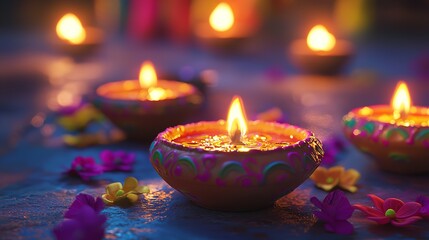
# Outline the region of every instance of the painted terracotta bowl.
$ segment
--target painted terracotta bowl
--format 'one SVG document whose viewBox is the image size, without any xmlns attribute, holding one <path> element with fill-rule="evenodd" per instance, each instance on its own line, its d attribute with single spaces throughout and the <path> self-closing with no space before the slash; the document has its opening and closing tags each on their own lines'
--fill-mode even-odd
<svg viewBox="0 0 429 240">
<path fill-rule="evenodd" d="M 146 142 L 151 142 L 157 135 L 161 131 L 168 127 L 185 122 L 190 117 L 199 111 L 203 100 L 201 93 L 192 85 L 180 82 L 160 80 L 161 83 L 175 84 L 182 88 L 186 86 L 186 93 L 176 98 L 160 100 L 161 101 L 115 99 L 108 97 L 109 91 L 117 89 L 124 83 L 120 82 L 113 82 L 104 84 L 98 87 L 93 98 L 93 105 L 100 110 L 108 119 L 125 133 L 128 139 Z"/>
<path fill-rule="evenodd" d="M 390 172 L 404 174 L 416 174 L 429 172 L 429 126 L 409 126 L 399 125 L 392 123 L 386 123 L 371 119 L 362 108 L 353 110 L 343 117 L 344 128 L 344 132 L 347 138 L 361 151 L 373 157 L 380 168 Z M 390 106 L 371 106 L 371 114 L 389 114 L 391 110 Z M 427 114 L 428 108 L 412 107 L 413 114 Z"/>
<path fill-rule="evenodd" d="M 261 209 L 272 206 L 276 200 L 292 191 L 306 180 L 320 164 L 323 153 L 321 142 L 309 131 L 291 125 L 256 121 L 249 123 L 249 130 L 255 124 L 266 129 L 287 131 L 299 140 L 291 145 L 269 150 L 251 150 L 247 152 L 233 152 L 211 151 L 200 148 L 185 147 L 173 140 L 187 134 L 196 134 L 201 131 L 218 128 L 225 125 L 225 120 L 215 122 L 200 122 L 169 128 L 159 134 L 150 147 L 150 159 L 153 166 L 158 173 L 167 183 L 196 204 L 209 209 L 225 211 L 245 211 Z"/>
</svg>

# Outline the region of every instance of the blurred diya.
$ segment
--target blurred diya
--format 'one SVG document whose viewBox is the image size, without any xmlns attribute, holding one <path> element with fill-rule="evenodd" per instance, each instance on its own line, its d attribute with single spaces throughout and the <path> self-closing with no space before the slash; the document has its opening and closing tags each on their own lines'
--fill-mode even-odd
<svg viewBox="0 0 429 240">
<path fill-rule="evenodd" d="M 96 89 L 96 95 L 93 101 L 95 106 L 103 113 L 118 127 L 123 130 L 129 139 L 148 141 L 152 141 L 160 131 L 164 130 L 166 127 L 181 123 L 198 110 L 202 102 L 202 97 L 198 90 L 190 84 L 182 82 L 169 80 L 158 80 L 153 64 L 147 61 L 142 64 L 139 80 L 125 80 L 114 82 L 105 83 Z"/>
<path fill-rule="evenodd" d="M 306 73 L 320 75 L 332 75 L 337 74 L 346 66 L 354 52 L 353 47 L 351 43 L 343 40 L 337 40 L 333 34 L 329 33 L 325 27 L 321 25 L 316 25 L 309 32 L 306 40 L 302 39 L 292 42 L 290 48 L 291 60 L 293 64 L 301 70 Z"/>
<path fill-rule="evenodd" d="M 242 211 L 255 210 L 272 206 L 276 200 L 292 191 L 306 180 L 320 164 L 323 153 L 321 142 L 309 131 L 292 125 L 260 121 L 247 121 L 240 97 L 235 97 L 232 101 L 227 120 L 200 122 L 172 127 L 159 134 L 150 147 L 150 160 L 156 171 L 167 183 L 196 204 L 209 209 L 227 211 Z"/>
<path fill-rule="evenodd" d="M 195 33 L 202 45 L 216 50 L 227 49 L 229 50 L 239 46 L 240 43 L 246 38 L 253 34 L 254 29 L 242 23 L 236 21 L 233 9 L 231 7 L 227 2 L 221 2 L 214 8 L 210 15 L 208 20 L 208 24 L 205 22 L 200 24 L 196 26 Z"/>
<path fill-rule="evenodd" d="M 55 44 L 61 49 L 65 52 L 74 56 L 82 56 L 94 51 L 104 40 L 104 38 L 102 30 L 97 28 L 91 27 L 83 27 L 79 18 L 75 15 L 71 13 L 67 13 L 59 20 L 56 26 L 56 31 L 58 39 Z"/>
<path fill-rule="evenodd" d="M 344 131 L 349 140 L 358 148 L 364 152 L 374 157 L 380 168 L 390 172 L 405 174 L 412 174 L 429 172 L 429 108 L 423 107 L 412 106 L 409 92 L 407 86 L 404 82 L 399 82 L 390 106 L 384 105 L 369 106 L 355 109 L 344 116 Z"/>
</svg>

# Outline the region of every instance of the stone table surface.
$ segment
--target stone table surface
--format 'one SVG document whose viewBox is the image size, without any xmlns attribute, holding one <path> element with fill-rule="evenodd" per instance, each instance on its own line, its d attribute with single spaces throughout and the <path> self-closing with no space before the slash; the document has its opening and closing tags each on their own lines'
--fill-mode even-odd
<svg viewBox="0 0 429 240">
<path fill-rule="evenodd" d="M 411 62 L 420 52 L 422 46 L 417 44 L 407 48 L 396 49 L 402 44 L 366 45 L 351 65 L 350 69 L 344 77 L 327 78 L 314 76 L 297 75 L 282 55 L 274 51 L 259 58 L 254 56 L 217 56 L 194 48 L 190 50 L 161 43 L 142 46 L 112 41 L 97 55 L 85 61 L 77 61 L 52 51 L 39 51 L 21 52 L 8 59 L 0 58 L 6 67 L 1 68 L 0 84 L 5 84 L 12 79 L 15 84 L 6 86 L 14 91 L 1 91 L 0 104 L 0 239 L 53 239 L 52 228 L 61 221 L 63 214 L 78 193 L 84 192 L 99 197 L 108 183 L 123 180 L 131 174 L 152 189 L 150 194 L 142 196 L 137 204 L 128 208 L 108 207 L 102 212 L 108 217 L 105 239 L 271 239 L 300 238 L 335 239 L 344 237 L 325 232 L 322 224 L 317 222 L 312 213 L 315 209 L 309 201 L 311 196 L 324 197 L 326 193 L 316 188 L 309 179 L 291 193 L 278 200 L 273 208 L 252 212 L 219 212 L 204 209 L 194 205 L 169 186 L 157 175 L 148 158 L 148 144 L 125 142 L 77 149 L 64 146 L 60 143 L 61 130 L 48 106 L 51 98 L 71 85 L 76 86 L 78 93 L 91 94 L 93 87 L 101 82 L 129 78 L 138 71 L 139 62 L 152 58 L 163 72 L 183 70 L 192 65 L 195 71 L 208 70 L 215 76 L 216 84 L 210 87 L 207 96 L 207 102 L 200 114 L 189 121 L 221 119 L 225 117 L 232 95 L 239 94 L 243 97 L 249 118 L 253 118 L 257 113 L 276 106 L 283 110 L 286 121 L 311 130 L 323 140 L 333 135 L 341 135 L 341 117 L 351 109 L 360 106 L 389 102 L 395 83 L 401 76 L 411 76 L 411 70 L 403 66 L 395 59 L 382 56 L 387 50 L 404 58 L 400 62 Z M 347 152 L 338 163 L 348 168 L 355 168 L 361 172 L 358 193 L 346 193 L 352 204 L 359 203 L 371 204 L 366 194 L 373 193 L 383 198 L 396 197 L 409 201 L 421 194 L 429 195 L 429 176 L 401 176 L 380 171 L 370 158 L 348 145 Z M 96 158 L 103 149 L 125 150 L 137 153 L 137 162 L 132 173 L 105 173 L 88 183 L 65 177 L 61 174 L 76 156 L 92 156 Z M 355 233 L 347 239 L 429 239 L 428 222 L 422 221 L 405 228 L 378 225 L 364 218 L 362 214 L 355 212 L 351 220 L 355 227 Z M 427 82 L 412 81 L 410 85 L 416 104 L 429 105 Z M 31 126 L 31 120 L 38 113 L 46 117 L 43 126 Z"/>
</svg>

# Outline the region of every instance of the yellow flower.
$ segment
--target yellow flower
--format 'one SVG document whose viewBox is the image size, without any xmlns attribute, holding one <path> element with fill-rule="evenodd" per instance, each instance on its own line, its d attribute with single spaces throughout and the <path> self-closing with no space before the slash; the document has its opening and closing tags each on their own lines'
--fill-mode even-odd
<svg viewBox="0 0 429 240">
<path fill-rule="evenodd" d="M 104 117 L 101 113 L 92 106 L 90 105 L 86 105 L 77 110 L 76 112 L 69 116 L 63 116 L 58 118 L 58 124 L 62 126 L 64 128 L 69 131 L 81 130 L 85 129 L 87 125 L 93 121 L 99 121 L 103 119 Z"/>
<path fill-rule="evenodd" d="M 125 179 L 124 186 L 119 182 L 112 183 L 106 186 L 106 193 L 102 195 L 102 198 L 105 203 L 109 205 L 117 204 L 118 205 L 129 203 L 135 203 L 138 199 L 138 195 L 145 193 L 149 193 L 150 191 L 148 186 L 139 186 L 137 178 L 129 177 Z"/>
<path fill-rule="evenodd" d="M 315 182 L 316 186 L 326 191 L 329 191 L 338 186 L 339 187 L 350 192 L 355 192 L 358 190 L 355 185 L 357 181 L 360 177 L 360 173 L 354 169 L 348 169 L 347 171 L 341 166 L 336 166 L 328 169 L 323 167 L 317 168 L 310 178 Z"/>
</svg>

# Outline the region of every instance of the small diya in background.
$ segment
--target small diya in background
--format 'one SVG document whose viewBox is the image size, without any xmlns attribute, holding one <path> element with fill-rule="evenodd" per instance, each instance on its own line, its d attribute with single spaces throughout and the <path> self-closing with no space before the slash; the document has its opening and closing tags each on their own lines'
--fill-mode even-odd
<svg viewBox="0 0 429 240">
<path fill-rule="evenodd" d="M 346 66 L 354 52 L 352 44 L 344 40 L 337 40 L 333 34 L 329 33 L 325 27 L 321 25 L 315 25 L 310 31 L 306 40 L 302 39 L 292 42 L 289 50 L 292 63 L 298 68 L 305 73 L 321 75 L 332 75 L 337 74 Z"/>
<path fill-rule="evenodd" d="M 310 131 L 291 125 L 272 122 L 256 121 L 247 121 L 240 98 L 236 97 L 232 102 L 227 120 L 200 122 L 172 127 L 159 134 L 150 147 L 150 160 L 158 174 L 170 185 L 198 205 L 210 209 L 226 211 L 242 211 L 255 210 L 271 206 L 276 200 L 292 191 L 308 178 L 319 165 L 323 154 L 321 143 Z"/>
<path fill-rule="evenodd" d="M 80 57 L 91 53 L 101 45 L 104 40 L 103 32 L 99 28 L 83 26 L 81 22 L 77 16 L 71 13 L 67 13 L 59 20 L 56 26 L 56 30 L 57 36 L 55 43 L 62 51 L 75 57 Z"/>
<path fill-rule="evenodd" d="M 391 106 L 383 105 L 369 106 L 355 109 L 344 116 L 344 131 L 347 138 L 362 151 L 374 157 L 381 169 L 391 172 L 405 174 L 412 174 L 429 172 L 429 108 L 424 107 L 412 106 L 410 97 L 407 86 L 404 82 L 399 82 L 392 100 Z"/>
<path fill-rule="evenodd" d="M 204 20 L 197 23 L 195 27 L 195 34 L 201 44 L 205 47 L 215 50 L 233 50 L 241 44 L 247 38 L 253 35 L 256 31 L 259 24 L 259 18 L 255 10 L 255 1 L 246 0 L 245 2 L 239 1 L 235 3 L 230 3 L 222 2 L 218 3 L 216 7 L 212 9 L 210 15 Z"/>
<path fill-rule="evenodd" d="M 158 80 L 155 70 L 151 62 L 145 62 L 141 68 L 139 80 L 125 80 L 114 82 L 105 83 L 97 88 L 93 103 L 108 119 L 126 133 L 127 138 L 137 140 L 148 141 L 152 141 L 159 132 L 170 126 L 183 122 L 197 111 L 201 105 L 203 100 L 201 94 L 195 87 L 190 84 L 182 82 L 170 80 Z"/>
</svg>

